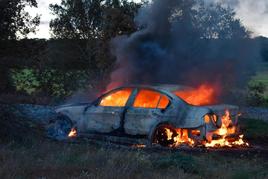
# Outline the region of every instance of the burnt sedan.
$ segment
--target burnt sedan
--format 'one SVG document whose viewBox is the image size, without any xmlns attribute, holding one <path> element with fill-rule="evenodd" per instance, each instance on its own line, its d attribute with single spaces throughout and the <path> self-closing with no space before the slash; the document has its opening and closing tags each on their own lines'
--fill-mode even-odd
<svg viewBox="0 0 268 179">
<path fill-rule="evenodd" d="M 48 135 L 53 138 L 58 139 L 65 139 L 72 134 L 76 133 L 80 136 L 87 134 L 91 134 L 110 135 L 146 138 L 149 144 L 159 144 L 163 146 L 168 146 L 173 145 L 179 142 L 192 144 L 194 141 L 211 140 L 210 134 L 222 127 L 222 120 L 220 120 L 219 113 L 214 111 L 212 106 L 208 107 L 204 106 L 194 106 L 187 103 L 176 95 L 175 91 L 184 90 L 188 87 L 167 85 L 157 86 L 136 86 L 121 87 L 110 91 L 91 103 L 76 104 L 61 106 L 56 109 L 57 117 L 53 119 L 48 127 Z"/>
</svg>

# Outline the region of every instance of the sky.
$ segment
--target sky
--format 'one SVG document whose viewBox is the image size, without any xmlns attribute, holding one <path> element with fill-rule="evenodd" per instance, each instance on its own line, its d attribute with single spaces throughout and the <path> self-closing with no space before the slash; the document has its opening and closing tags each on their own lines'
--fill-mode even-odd
<svg viewBox="0 0 268 179">
<path fill-rule="evenodd" d="M 218 2 L 231 7 L 235 9 L 236 14 L 237 18 L 241 19 L 243 24 L 248 30 L 252 31 L 254 36 L 260 36 L 260 35 L 268 37 L 268 0 L 205 0 L 209 3 L 214 2 Z M 37 0 L 38 4 L 38 8 L 27 8 L 26 10 L 30 12 L 31 15 L 40 14 L 41 16 L 41 21 L 40 25 L 36 34 L 31 34 L 27 37 L 32 38 L 50 38 L 49 25 L 50 20 L 54 18 L 49 9 L 49 4 L 61 3 L 61 0 Z M 140 1 L 136 0 L 134 1 Z"/>
</svg>

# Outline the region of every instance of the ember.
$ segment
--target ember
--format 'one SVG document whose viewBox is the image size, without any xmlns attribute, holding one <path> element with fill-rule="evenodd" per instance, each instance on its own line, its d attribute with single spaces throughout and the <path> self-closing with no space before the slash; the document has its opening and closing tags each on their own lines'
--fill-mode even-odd
<svg viewBox="0 0 268 179">
<path fill-rule="evenodd" d="M 213 86 L 202 84 L 204 85 L 202 85 L 196 89 L 186 90 L 172 92 L 176 95 L 184 100 L 188 103 L 194 105 L 208 105 L 212 104 L 216 102 L 216 96 L 215 96 L 217 91 L 216 90 L 217 88 Z"/>
<path fill-rule="evenodd" d="M 69 138 L 72 138 L 77 137 L 77 130 L 74 128 L 73 127 L 68 135 Z"/>
</svg>

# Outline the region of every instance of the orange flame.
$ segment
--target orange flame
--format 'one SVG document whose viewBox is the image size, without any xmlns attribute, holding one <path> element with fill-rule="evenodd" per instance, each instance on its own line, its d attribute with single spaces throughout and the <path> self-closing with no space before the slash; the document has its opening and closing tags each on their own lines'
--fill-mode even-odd
<svg viewBox="0 0 268 179">
<path fill-rule="evenodd" d="M 132 90 L 131 88 L 127 88 L 127 89 L 120 90 L 111 94 L 108 94 L 110 95 L 104 97 L 100 103 L 101 106 L 116 106 L 120 107 L 125 106 L 126 103 L 128 99 L 131 94 Z"/>
<path fill-rule="evenodd" d="M 189 138 L 188 131 L 187 129 L 176 129 L 176 131 L 178 135 L 178 136 L 175 137 L 174 141 L 175 141 L 177 146 L 183 144 L 181 143 L 185 143 L 191 146 L 193 146 L 195 143 L 193 139 Z"/>
<path fill-rule="evenodd" d="M 77 130 L 74 128 L 73 127 L 68 135 L 69 138 L 72 138 L 77 137 Z"/>
<path fill-rule="evenodd" d="M 238 132 L 236 128 L 233 124 L 231 118 L 230 113 L 227 109 L 225 113 L 221 118 L 222 122 L 222 126 L 218 129 L 210 133 L 208 133 L 206 137 L 207 137 L 208 141 L 205 140 L 199 141 L 188 136 L 190 132 L 192 137 L 193 136 L 199 136 L 200 134 L 200 130 L 177 129 L 176 130 L 175 128 L 176 132 L 175 136 L 173 131 L 168 128 L 164 128 L 167 136 L 166 140 L 168 141 L 172 140 L 175 142 L 170 146 L 174 147 L 178 147 L 183 144 L 185 144 L 192 147 L 201 145 L 208 148 L 229 147 L 244 146 L 248 146 L 250 145 L 246 142 L 245 142 L 243 138 L 245 136 L 241 135 L 235 137 L 230 137 L 230 135 L 234 135 Z M 219 138 L 217 139 L 213 139 L 214 134 L 215 135 Z"/>
<path fill-rule="evenodd" d="M 179 97 L 186 101 L 188 103 L 194 105 L 207 105 L 212 104 L 216 102 L 216 89 L 218 89 L 214 86 L 204 84 L 195 89 L 189 90 L 175 91 L 174 94 Z"/>
<path fill-rule="evenodd" d="M 207 138 L 211 139 L 209 141 L 204 143 L 205 147 L 225 147 L 244 146 L 249 146 L 249 144 L 243 140 L 244 135 L 239 135 L 239 138 L 230 138 L 229 136 L 237 133 L 237 130 L 235 126 L 234 127 L 231 118 L 230 113 L 227 109 L 224 114 L 221 118 L 222 122 L 222 127 L 217 130 L 209 134 L 208 134 Z M 213 135 L 216 135 L 220 138 L 218 139 L 212 140 Z"/>
<path fill-rule="evenodd" d="M 190 146 L 193 146 L 195 143 L 193 139 L 189 138 L 188 134 L 188 130 L 186 129 L 176 129 L 176 133 L 175 138 L 174 136 L 173 138 L 174 134 L 170 129 L 166 128 L 165 129 L 167 136 L 167 140 L 172 140 L 172 138 L 174 142 L 173 147 L 177 147 L 181 145 L 182 144 L 186 144 Z"/>
</svg>

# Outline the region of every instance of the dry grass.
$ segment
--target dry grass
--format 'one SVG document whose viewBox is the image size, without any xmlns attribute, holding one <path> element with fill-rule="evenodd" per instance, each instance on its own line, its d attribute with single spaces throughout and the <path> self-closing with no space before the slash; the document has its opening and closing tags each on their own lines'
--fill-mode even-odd
<svg viewBox="0 0 268 179">
<path fill-rule="evenodd" d="M 204 153 L 192 154 L 181 152 L 149 152 L 143 149 L 139 150 L 111 148 L 94 145 L 84 144 L 71 144 L 48 142 L 33 142 L 36 144 L 31 144 L 23 145 L 18 143 L 14 143 L 0 146 L 0 178 L 110 178 L 200 178 L 267 178 L 268 166 L 267 160 L 258 156 L 247 157 L 243 156 L 225 156 L 213 153 Z"/>
</svg>

